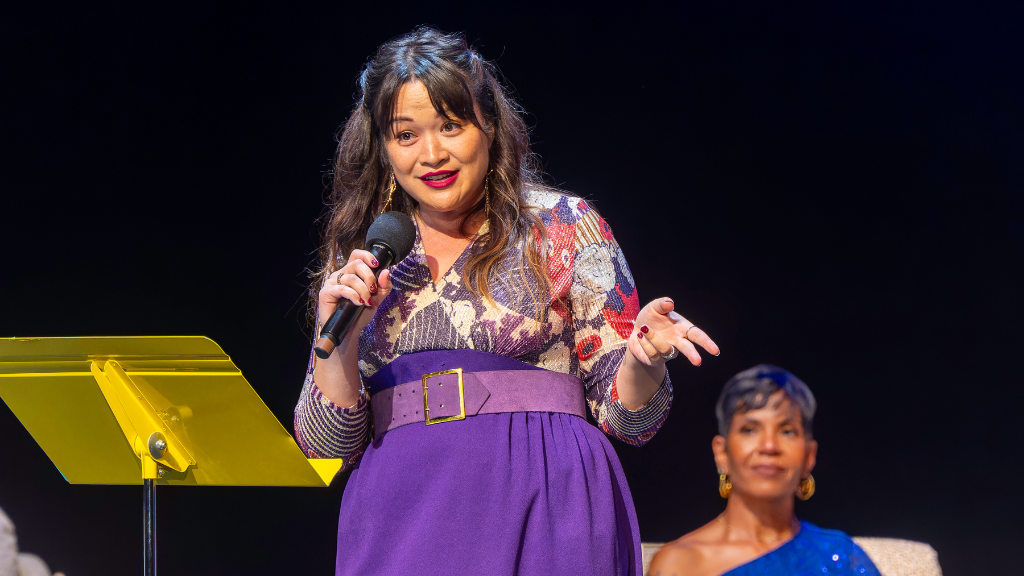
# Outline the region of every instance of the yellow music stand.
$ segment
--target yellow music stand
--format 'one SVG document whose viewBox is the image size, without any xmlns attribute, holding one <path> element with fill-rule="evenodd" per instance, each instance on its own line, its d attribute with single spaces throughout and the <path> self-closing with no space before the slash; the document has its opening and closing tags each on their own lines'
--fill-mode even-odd
<svg viewBox="0 0 1024 576">
<path fill-rule="evenodd" d="M 0 396 L 68 481 L 73 484 L 144 484 L 144 520 L 145 524 L 144 575 L 156 574 L 155 485 L 260 486 L 327 486 L 343 465 L 340 459 L 308 459 L 219 346 L 209 338 L 188 336 L 144 337 L 0 338 Z"/>
</svg>

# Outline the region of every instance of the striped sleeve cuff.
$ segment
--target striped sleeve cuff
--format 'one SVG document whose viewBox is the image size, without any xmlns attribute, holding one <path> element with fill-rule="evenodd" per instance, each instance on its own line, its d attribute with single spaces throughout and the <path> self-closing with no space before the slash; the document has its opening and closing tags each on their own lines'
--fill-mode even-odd
<svg viewBox="0 0 1024 576">
<path fill-rule="evenodd" d="M 357 463 L 369 441 L 369 398 L 362 392 L 356 404 L 348 408 L 341 408 L 324 396 L 314 383 L 312 374 L 308 373 L 294 414 L 295 436 L 300 447 L 309 458 L 343 458 L 345 470 Z"/>
<path fill-rule="evenodd" d="M 673 401 L 673 387 L 666 369 L 665 378 L 651 399 L 643 406 L 635 410 L 630 410 L 624 407 L 618 399 L 612 402 L 605 413 L 604 426 L 605 432 L 631 445 L 640 446 L 649 441 L 661 427 L 667 418 Z"/>
</svg>

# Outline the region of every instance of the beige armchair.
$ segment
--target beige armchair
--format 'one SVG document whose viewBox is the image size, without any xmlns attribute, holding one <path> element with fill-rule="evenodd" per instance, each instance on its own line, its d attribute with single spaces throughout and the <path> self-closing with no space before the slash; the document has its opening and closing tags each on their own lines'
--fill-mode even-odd
<svg viewBox="0 0 1024 576">
<path fill-rule="evenodd" d="M 853 537 L 854 542 L 866 552 L 883 576 L 941 576 L 942 572 L 938 562 L 937 553 L 931 546 L 925 543 L 891 538 L 865 537 Z"/>
</svg>

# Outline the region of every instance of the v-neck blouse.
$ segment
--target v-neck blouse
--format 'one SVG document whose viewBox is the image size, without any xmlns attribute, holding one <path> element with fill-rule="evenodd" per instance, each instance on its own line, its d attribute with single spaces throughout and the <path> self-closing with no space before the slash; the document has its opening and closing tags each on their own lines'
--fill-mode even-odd
<svg viewBox="0 0 1024 576">
<path fill-rule="evenodd" d="M 637 411 L 628 410 L 619 403 L 614 381 L 640 308 L 631 273 L 607 223 L 582 199 L 560 193 L 536 190 L 528 198 L 545 224 L 549 241 L 547 259 L 550 288 L 537 299 L 541 287 L 520 262 L 518 253 L 510 255 L 500 266 L 490 286 L 492 301 L 471 292 L 462 273 L 472 250 L 472 242 L 436 284 L 432 278 L 418 231 L 413 251 L 390 271 L 394 288 L 380 304 L 371 322 L 359 335 L 359 368 L 364 381 L 385 365 L 404 354 L 429 350 L 472 349 L 505 356 L 545 369 L 576 375 L 583 380 L 590 411 L 602 431 L 632 445 L 640 445 L 651 439 L 667 417 L 672 401 L 672 387 L 668 375 L 651 400 Z M 348 467 L 357 461 L 370 438 L 369 400 L 364 391 L 356 405 L 345 409 L 332 404 L 315 386 L 311 359 L 304 388 L 295 412 L 295 432 L 301 446 L 310 457 L 342 457 Z"/>
<path fill-rule="evenodd" d="M 459 265 L 460 272 L 455 274 L 455 278 L 461 278 L 461 271 L 465 264 L 465 260 L 470 256 L 475 240 L 489 230 L 489 221 L 485 220 L 466 246 L 460 251 L 459 255 L 449 268 L 435 281 L 431 272 L 428 280 L 435 290 L 440 286 L 449 281 L 449 277 L 456 269 L 456 265 Z M 427 261 L 418 218 L 413 218 L 415 233 L 414 244 L 409 256 L 416 258 L 422 265 L 426 266 L 429 272 L 429 264 Z M 396 267 L 392 267 L 392 272 L 394 272 Z"/>
</svg>

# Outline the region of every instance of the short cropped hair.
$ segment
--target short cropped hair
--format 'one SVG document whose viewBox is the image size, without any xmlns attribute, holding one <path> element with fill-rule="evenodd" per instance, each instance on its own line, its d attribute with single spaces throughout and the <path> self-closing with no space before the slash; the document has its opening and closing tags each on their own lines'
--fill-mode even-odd
<svg viewBox="0 0 1024 576">
<path fill-rule="evenodd" d="M 808 439 L 813 437 L 812 425 L 816 407 L 816 400 L 806 384 L 789 372 L 776 366 L 761 364 L 736 374 L 726 383 L 721 393 L 716 406 L 716 414 L 718 421 L 719 432 L 722 436 L 727 437 L 735 413 L 742 413 L 763 408 L 768 402 L 771 395 L 780 390 L 797 406 L 801 414 L 804 431 Z"/>
</svg>

